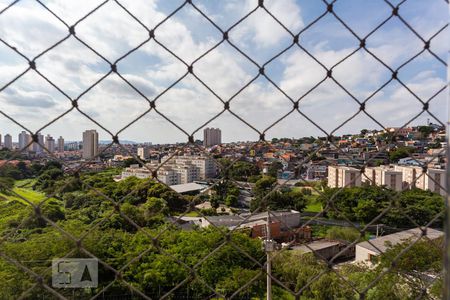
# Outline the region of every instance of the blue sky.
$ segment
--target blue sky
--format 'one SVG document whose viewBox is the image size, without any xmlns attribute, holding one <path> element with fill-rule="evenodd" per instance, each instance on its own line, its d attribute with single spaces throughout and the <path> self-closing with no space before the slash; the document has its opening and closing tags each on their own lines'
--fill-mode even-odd
<svg viewBox="0 0 450 300">
<path fill-rule="evenodd" d="M 70 99 L 79 98 L 79 108 L 112 133 L 116 133 L 148 109 L 148 102 L 115 74 L 109 75 L 87 93 L 82 93 L 111 70 L 108 63 L 73 37 L 36 59 L 37 69 L 66 94 L 62 94 L 32 70 L 0 92 L 0 110 L 29 130 L 36 131 L 71 107 Z M 275 122 L 292 110 L 292 102 L 264 77 L 260 76 L 230 102 L 230 110 L 259 131 L 266 131 L 267 137 L 298 137 L 323 134 L 320 128 L 330 133 L 359 110 L 359 104 L 330 78 L 306 96 L 301 97 L 326 76 L 326 70 L 298 46 L 296 44 L 265 66 L 265 74 L 294 101 L 300 99 L 299 108 L 313 123 L 295 111 L 271 128 Z M 260 66 L 291 45 L 294 36 L 327 10 L 323 0 L 265 0 L 265 6 L 290 32 L 281 26 L 260 7 L 251 16 L 229 31 L 229 40 Z M 114 62 L 148 38 L 146 30 L 116 3 L 112 0 L 75 26 L 76 35 L 110 62 Z M 67 35 L 65 26 L 35 1 L 22 0 L 0 15 L 0 38 L 31 59 Z M 150 41 L 117 63 L 119 73 L 151 101 L 186 73 L 186 66 L 154 41 Z M 202 139 L 201 129 L 206 122 L 222 111 L 224 104 L 192 75 L 188 75 L 156 100 L 156 109 L 190 134 L 197 130 L 194 137 Z M 197 58 L 222 40 L 222 33 L 187 3 L 183 8 L 155 30 L 156 39 L 189 65 Z M 258 75 L 258 67 L 225 41 L 194 64 L 194 73 L 225 102 Z M 328 14 L 301 34 L 298 43 L 329 69 L 359 47 L 359 40 L 344 27 L 332 14 Z M 391 72 L 364 50 L 360 50 L 332 70 L 334 78 L 361 102 L 391 78 Z M 397 18 L 393 17 L 366 40 L 367 48 L 394 70 L 423 49 L 424 43 Z M 403 126 L 421 111 L 422 105 L 405 87 L 393 80 L 366 103 L 366 111 L 382 126 Z M 425 102 L 446 85 L 446 67 L 426 51 L 399 71 L 398 77 Z M 391 15 L 393 9 L 384 1 L 337 0 L 333 7 L 336 14 L 361 38 L 365 37 L 379 24 Z M 408 0 L 400 6 L 400 14 L 426 41 L 448 22 L 448 4 L 443 0 Z M 119 134 L 121 139 L 159 143 L 187 141 L 186 135 L 153 110 Z M 224 31 L 257 6 L 257 1 L 248 0 L 208 1 L 193 0 L 194 4 Z M 150 29 L 181 5 L 183 1 L 119 0 L 121 4 Z M 101 139 L 109 139 L 110 135 L 77 111 L 72 111 L 41 131 L 45 134 L 61 135 L 68 140 L 80 140 L 83 129 L 98 128 Z M 224 141 L 257 140 L 260 135 L 229 112 L 225 112 L 206 126 L 221 127 Z M 44 3 L 70 26 L 101 2 L 49 0 Z M 27 61 L 0 42 L 0 89 L 28 67 Z M 424 124 L 429 117 L 431 122 L 446 122 L 448 113 L 446 94 L 444 90 L 429 103 L 431 115 L 424 113 L 410 124 Z M 334 134 L 357 132 L 363 128 L 380 129 L 379 125 L 361 112 Z M 432 39 L 431 50 L 445 61 L 448 49 L 448 28 Z M 0 115 L 0 134 L 11 133 L 16 140 L 21 127 Z M 11 1 L 0 1 L 0 9 L 7 6 Z M 394 6 L 400 1 L 390 1 Z"/>
</svg>

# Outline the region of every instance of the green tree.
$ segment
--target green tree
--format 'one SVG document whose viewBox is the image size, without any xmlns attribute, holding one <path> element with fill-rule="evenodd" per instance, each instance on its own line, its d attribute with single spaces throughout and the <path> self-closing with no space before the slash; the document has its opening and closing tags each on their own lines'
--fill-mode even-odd
<svg viewBox="0 0 450 300">
<path fill-rule="evenodd" d="M 354 228 L 346 227 L 330 227 L 327 231 L 325 237 L 328 239 L 335 240 L 339 240 L 346 241 L 352 243 L 356 241 L 361 239 L 360 232 Z"/>
<path fill-rule="evenodd" d="M 233 207 L 237 206 L 238 202 L 238 197 L 234 195 L 231 194 L 229 195 L 225 198 L 225 205 L 229 207 Z"/>
<path fill-rule="evenodd" d="M 329 270 L 326 263 L 316 257 L 311 253 L 303 253 L 299 251 L 284 251 L 275 256 L 272 267 L 275 277 L 280 278 L 287 287 L 296 292 L 303 288 L 301 295 L 303 299 L 351 299 L 354 294 L 350 286 L 344 283 L 333 271 Z M 322 275 L 317 278 L 321 273 Z"/>
<path fill-rule="evenodd" d="M 420 126 L 419 125 L 418 130 L 421 134 L 423 139 L 427 137 L 428 137 L 428 135 L 434 131 L 433 127 L 429 126 Z"/>
<path fill-rule="evenodd" d="M 14 179 L 10 177 L 0 177 L 0 192 L 5 194 L 9 194 L 12 189 L 14 186 Z"/>
<path fill-rule="evenodd" d="M 415 148 L 411 147 L 400 147 L 396 149 L 389 152 L 389 158 L 391 162 L 397 162 L 399 159 L 408 157 L 414 152 Z"/>
<path fill-rule="evenodd" d="M 387 207 L 391 207 L 386 213 L 382 215 L 378 222 L 394 227 L 407 228 L 417 226 L 414 224 L 425 225 L 441 213 L 444 209 L 444 202 L 442 196 L 431 192 L 418 189 L 407 190 L 400 192 L 396 192 L 386 188 L 377 186 L 366 185 L 366 186 L 338 189 L 325 189 L 318 199 L 324 207 L 330 202 L 336 209 L 327 210 L 327 215 L 332 218 L 343 219 L 365 223 L 369 223 L 377 216 L 381 214 Z M 442 215 L 434 221 L 435 226 L 440 226 L 443 221 Z M 411 222 L 411 218 L 416 221 Z"/>
<path fill-rule="evenodd" d="M 256 182 L 254 191 L 256 195 L 262 195 L 266 193 L 272 189 L 277 181 L 276 178 L 269 176 L 264 176 Z"/>
<path fill-rule="evenodd" d="M 268 174 L 266 175 L 277 178 L 278 174 L 278 171 L 283 169 L 283 164 L 279 161 L 273 161 L 268 168 Z"/>
</svg>

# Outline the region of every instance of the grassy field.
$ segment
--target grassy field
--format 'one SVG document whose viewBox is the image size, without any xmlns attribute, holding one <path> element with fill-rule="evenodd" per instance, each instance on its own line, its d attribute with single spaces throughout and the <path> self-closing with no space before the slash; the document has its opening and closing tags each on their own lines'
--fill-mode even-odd
<svg viewBox="0 0 450 300">
<path fill-rule="evenodd" d="M 190 217 L 198 217 L 201 215 L 196 211 L 191 211 L 186 214 L 183 216 Z"/>
<path fill-rule="evenodd" d="M 7 196 L 10 200 L 16 200 L 22 202 L 26 202 L 22 197 L 26 199 L 31 202 L 36 204 L 46 199 L 46 197 L 43 193 L 37 192 L 27 188 L 15 187 L 14 186 L 13 191 L 13 192 L 19 196 L 14 195 L 14 194 Z"/>
<path fill-rule="evenodd" d="M 6 201 L 17 201 L 25 204 L 29 204 L 23 198 L 27 199 L 30 202 L 35 203 L 39 203 L 47 198 L 43 193 L 32 190 L 32 187 L 34 183 L 34 179 L 27 179 L 25 180 L 20 180 L 16 181 L 13 189 L 13 193 L 7 194 L 0 193 L 0 199 Z"/>
<path fill-rule="evenodd" d="M 306 207 L 304 211 L 309 212 L 318 212 L 322 211 L 322 204 L 316 201 L 310 201 Z"/>
<path fill-rule="evenodd" d="M 24 180 L 19 180 L 15 181 L 15 187 L 31 189 L 35 182 L 35 179 L 22 179 Z"/>
<path fill-rule="evenodd" d="M 304 211 L 309 212 L 318 212 L 322 211 L 322 204 L 317 200 L 319 196 L 319 194 L 316 190 L 312 189 L 311 190 L 311 195 L 305 195 L 306 200 L 307 198 L 307 203 L 308 203 Z M 297 191 L 301 191 L 304 187 L 293 187 L 292 190 Z"/>
</svg>

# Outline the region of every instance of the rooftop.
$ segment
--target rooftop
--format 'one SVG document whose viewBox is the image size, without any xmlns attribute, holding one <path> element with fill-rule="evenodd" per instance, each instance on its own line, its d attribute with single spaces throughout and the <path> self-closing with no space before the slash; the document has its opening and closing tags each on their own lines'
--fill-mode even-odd
<svg viewBox="0 0 450 300">
<path fill-rule="evenodd" d="M 340 245 L 340 242 L 336 241 L 322 240 L 318 240 L 307 244 L 308 245 L 303 245 L 293 246 L 292 249 L 295 250 L 300 251 L 303 253 L 307 253 L 324 249 L 331 247 Z"/>
<path fill-rule="evenodd" d="M 370 243 L 366 241 L 367 242 L 362 242 L 357 244 L 357 246 L 364 248 L 377 253 L 385 252 L 389 246 L 398 244 L 404 241 L 410 240 L 411 239 L 416 240 L 421 237 L 422 233 L 420 228 L 415 228 L 407 230 L 384 236 L 370 240 Z M 427 228 L 426 235 L 429 239 L 433 240 L 439 238 L 445 234 L 441 231 L 430 228 Z"/>
<path fill-rule="evenodd" d="M 183 193 L 202 190 L 206 188 L 206 186 L 195 183 L 191 182 L 193 183 L 180 184 L 174 185 L 169 186 L 178 193 Z"/>
</svg>

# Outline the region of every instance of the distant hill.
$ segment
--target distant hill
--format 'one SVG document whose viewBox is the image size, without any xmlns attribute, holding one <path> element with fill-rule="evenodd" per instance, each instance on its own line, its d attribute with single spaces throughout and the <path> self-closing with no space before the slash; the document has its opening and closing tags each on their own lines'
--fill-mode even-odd
<svg viewBox="0 0 450 300">
<path fill-rule="evenodd" d="M 139 144 L 138 142 L 126 140 L 119 140 L 121 144 Z M 113 141 L 109 140 L 101 140 L 100 139 L 99 144 L 109 144 Z"/>
</svg>

